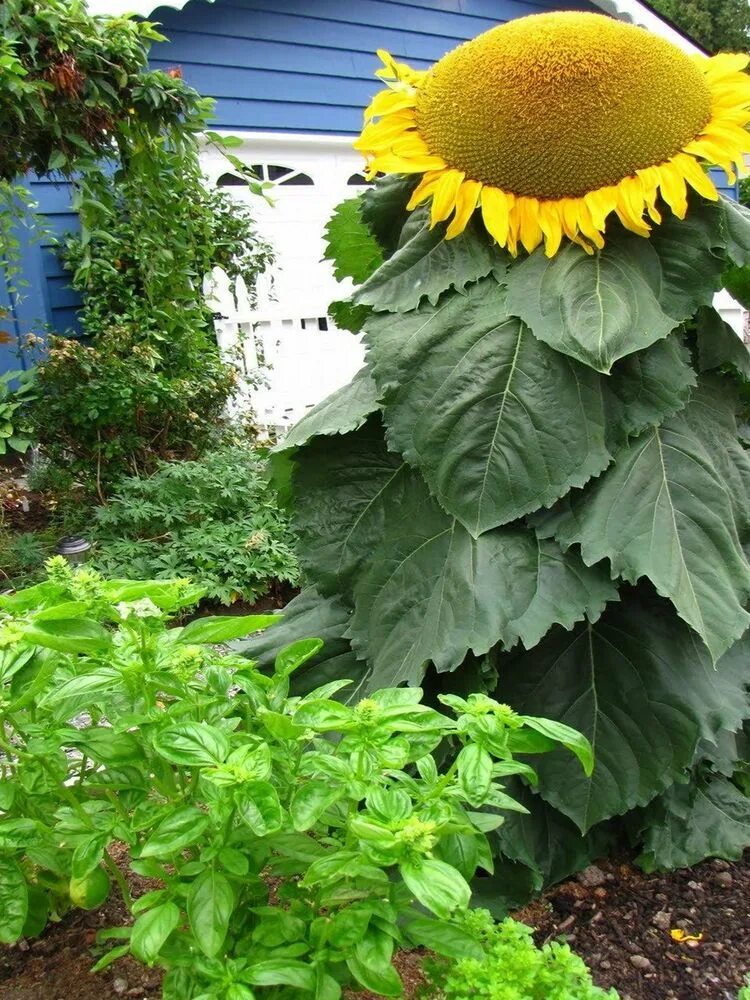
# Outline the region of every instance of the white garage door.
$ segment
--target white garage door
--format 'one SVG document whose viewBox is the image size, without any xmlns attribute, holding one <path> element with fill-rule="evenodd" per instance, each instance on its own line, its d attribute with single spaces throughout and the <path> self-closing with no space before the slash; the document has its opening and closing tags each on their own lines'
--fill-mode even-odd
<svg viewBox="0 0 750 1000">
<path fill-rule="evenodd" d="M 273 282 L 261 281 L 253 324 L 265 356 L 271 364 L 267 389 L 254 393 L 254 405 L 261 423 L 283 427 L 298 419 L 309 408 L 349 380 L 363 362 L 363 350 L 359 337 L 336 329 L 326 314 L 330 302 L 348 295 L 352 286 L 335 280 L 330 262 L 324 261 L 323 230 L 337 203 L 356 194 L 364 183 L 361 158 L 352 148 L 349 138 L 251 134 L 246 137 L 244 147 L 232 152 L 254 169 L 260 178 L 274 182 L 272 207 L 253 194 L 222 158 L 209 153 L 203 162 L 210 179 L 240 201 L 250 204 L 261 232 L 276 250 Z"/>
</svg>

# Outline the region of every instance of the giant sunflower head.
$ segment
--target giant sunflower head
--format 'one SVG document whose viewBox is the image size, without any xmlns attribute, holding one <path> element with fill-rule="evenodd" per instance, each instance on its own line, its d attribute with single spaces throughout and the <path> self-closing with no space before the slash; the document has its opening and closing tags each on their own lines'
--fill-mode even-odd
<svg viewBox="0 0 750 1000">
<path fill-rule="evenodd" d="M 602 247 L 607 218 L 614 212 L 625 227 L 645 237 L 660 220 L 659 196 L 680 219 L 687 213 L 687 185 L 714 201 L 719 196 L 702 163 L 721 165 L 731 182 L 744 167 L 743 153 L 750 152 L 750 77 L 743 72 L 749 61 L 747 54 L 690 57 L 665 40 L 642 29 L 598 14 L 564 12 L 533 15 L 496 27 L 450 52 L 427 71 L 416 71 L 379 51 L 385 67 L 377 72 L 388 88 L 377 94 L 365 112 L 365 127 L 355 146 L 366 156 L 370 177 L 380 173 L 423 174 L 409 204 L 410 210 L 430 197 L 432 224 L 452 218 L 446 232 L 448 240 L 462 232 L 476 208 L 480 208 L 486 229 L 515 256 L 521 244 L 529 253 L 544 240 L 547 256 L 555 255 L 564 236 L 591 250 Z"/>
</svg>

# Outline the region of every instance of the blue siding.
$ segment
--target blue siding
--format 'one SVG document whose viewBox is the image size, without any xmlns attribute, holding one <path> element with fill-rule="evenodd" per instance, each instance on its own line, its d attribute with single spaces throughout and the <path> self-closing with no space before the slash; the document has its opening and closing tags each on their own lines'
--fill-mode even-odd
<svg viewBox="0 0 750 1000">
<path fill-rule="evenodd" d="M 218 128 L 341 134 L 355 134 L 360 130 L 362 109 L 379 87 L 373 71 L 380 66 L 374 50 L 382 47 L 417 67 L 425 67 L 462 42 L 506 20 L 551 9 L 595 9 L 587 0 L 441 0 L 315 0 L 218 0 L 214 6 L 201 0 L 192 0 L 182 12 L 160 7 L 152 16 L 161 20 L 163 33 L 171 40 L 155 49 L 153 64 L 158 67 L 181 66 L 186 80 L 207 96 L 217 99 L 216 119 Z"/>
<path fill-rule="evenodd" d="M 181 67 L 186 81 L 216 101 L 215 127 L 231 130 L 285 131 L 299 133 L 357 134 L 363 107 L 380 87 L 372 74 L 380 64 L 374 53 L 381 47 L 417 67 L 427 66 L 453 47 L 500 22 L 551 9 L 598 10 L 587 0 L 216 0 L 215 4 L 193 0 L 181 11 L 162 7 L 152 15 L 170 41 L 153 47 L 151 64 L 156 68 Z M 25 252 L 27 289 L 16 311 L 18 335 L 40 331 L 45 323 L 58 332 L 75 326 L 77 300 L 50 246 L 32 245 Z M 70 186 L 41 178 L 29 186 L 57 236 L 76 228 L 76 218 L 70 209 Z M 14 348 L 0 345 L 0 371 L 18 366 Z M 734 194 L 718 171 L 714 177 L 725 193 Z M 0 280 L 0 308 L 7 295 Z"/>
</svg>

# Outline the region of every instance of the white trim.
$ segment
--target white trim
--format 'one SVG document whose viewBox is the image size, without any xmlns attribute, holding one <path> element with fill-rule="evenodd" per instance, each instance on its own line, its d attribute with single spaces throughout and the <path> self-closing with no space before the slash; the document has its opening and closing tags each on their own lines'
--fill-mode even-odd
<svg viewBox="0 0 750 1000">
<path fill-rule="evenodd" d="M 674 28 L 661 17 L 638 0 L 592 0 L 593 3 L 606 13 L 618 19 L 632 23 L 645 28 L 671 42 L 687 53 L 706 55 L 704 51 L 680 32 Z"/>
<path fill-rule="evenodd" d="M 94 15 L 115 17 L 130 14 L 146 18 L 150 16 L 158 7 L 168 7 L 181 10 L 189 0 L 86 0 L 86 5 L 90 14 Z M 212 4 L 215 0 L 207 0 Z"/>
<path fill-rule="evenodd" d="M 306 145 L 325 145 L 343 148 L 350 148 L 357 137 L 355 133 L 340 135 L 295 132 L 291 131 L 282 132 L 235 129 L 212 129 L 217 135 L 241 138 L 245 144 L 270 142 L 276 144 L 285 141 L 292 141 L 297 148 Z"/>
</svg>

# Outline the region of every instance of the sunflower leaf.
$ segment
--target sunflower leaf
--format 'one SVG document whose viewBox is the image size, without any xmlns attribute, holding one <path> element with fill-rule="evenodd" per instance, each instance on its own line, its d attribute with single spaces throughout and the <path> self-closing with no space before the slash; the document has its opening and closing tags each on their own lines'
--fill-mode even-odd
<svg viewBox="0 0 750 1000">
<path fill-rule="evenodd" d="M 644 813 L 643 851 L 636 862 L 647 872 L 663 869 L 688 868 L 709 857 L 739 860 L 750 843 L 750 799 L 725 777 L 712 777 L 689 784 L 675 784 L 648 806 Z"/>
<path fill-rule="evenodd" d="M 516 812 L 508 813 L 502 825 L 493 836 L 503 855 L 532 869 L 540 877 L 540 888 L 563 880 L 606 852 L 615 838 L 614 832 L 606 826 L 598 826 L 583 837 L 573 822 L 516 778 L 504 782 L 508 794 L 523 804 L 529 812 L 525 814 Z"/>
<path fill-rule="evenodd" d="M 520 321 L 506 313 L 504 289 L 488 277 L 469 288 L 466 296 L 455 295 L 406 315 L 373 316 L 367 326 L 366 340 L 374 377 L 386 399 L 385 418 L 389 443 L 399 450 L 410 464 L 419 468 L 440 503 L 475 536 L 552 502 L 603 470 L 611 459 L 605 444 L 605 417 L 599 378 L 592 370 L 553 350 L 533 337 Z"/>
<path fill-rule="evenodd" d="M 590 255 L 577 245 L 569 244 L 549 260 L 540 248 L 507 272 L 508 311 L 525 322 L 537 338 L 554 348 L 601 372 L 608 373 L 616 361 L 667 336 L 683 317 L 670 316 L 659 301 L 663 275 L 659 256 L 648 240 L 630 234 L 612 233 L 603 250 Z"/>
<path fill-rule="evenodd" d="M 717 205 L 698 198 L 692 198 L 686 219 L 681 220 L 671 213 L 654 229 L 649 241 L 658 254 L 661 266 L 661 287 L 658 300 L 666 313 L 682 321 L 693 315 L 698 308 L 710 304 L 715 294 L 721 287 L 721 276 L 726 265 L 720 210 Z"/>
<path fill-rule="evenodd" d="M 440 295 L 451 287 L 462 293 L 467 285 L 489 274 L 498 263 L 498 254 L 485 230 L 477 225 L 471 226 L 453 240 L 445 240 L 445 225 L 441 224 L 431 229 L 426 223 L 381 266 L 368 279 L 356 292 L 353 298 L 354 303 L 373 307 L 376 311 L 406 312 L 417 307 L 424 297 L 435 306 Z"/>
<path fill-rule="evenodd" d="M 405 208 L 418 181 L 414 175 L 396 175 L 383 176 L 377 180 L 362 193 L 361 217 L 380 246 L 386 258 L 390 257 L 399 245 L 402 230 L 411 216 Z"/>
<path fill-rule="evenodd" d="M 696 376 L 690 362 L 690 355 L 680 336 L 673 334 L 644 350 L 631 354 L 617 362 L 605 384 L 605 399 L 609 432 L 615 443 L 639 434 L 651 425 L 658 424 L 684 407 L 696 382 Z"/>
<path fill-rule="evenodd" d="M 577 543 L 588 566 L 608 558 L 613 574 L 634 583 L 646 575 L 661 595 L 671 600 L 680 616 L 699 633 L 715 661 L 746 630 L 750 618 L 744 606 L 750 596 L 750 567 L 743 552 L 738 527 L 738 508 L 733 492 L 746 475 L 748 461 L 740 447 L 728 454 L 724 438 L 733 424 L 732 396 L 721 392 L 721 386 L 706 385 L 685 410 L 623 446 L 616 454 L 613 466 L 586 489 L 570 497 L 569 514 L 557 518 L 553 531 L 564 547 Z"/>
<path fill-rule="evenodd" d="M 742 381 L 750 381 L 750 352 L 747 346 L 729 324 L 724 321 L 719 313 L 713 308 L 702 308 L 698 313 L 696 319 L 696 329 L 698 352 L 698 368 L 702 372 L 729 367 Z"/>
<path fill-rule="evenodd" d="M 675 614 L 668 601 L 631 590 L 623 595 L 621 603 L 610 604 L 597 622 L 577 625 L 572 633 L 556 628 L 532 651 L 498 655 L 495 664 L 501 679 L 497 695 L 521 713 L 532 712 L 571 725 L 589 738 L 594 749 L 594 775 L 587 780 L 574 757 L 559 749 L 541 756 L 532 763 L 540 778 L 539 790 L 544 799 L 572 819 L 583 833 L 602 820 L 647 803 L 679 778 L 692 761 L 699 739 L 713 739 L 721 729 L 736 729 L 750 712 L 746 690 L 746 667 L 750 644 L 745 638 L 726 653 L 716 668 L 689 628 Z"/>
<path fill-rule="evenodd" d="M 307 587 L 284 608 L 282 621 L 256 636 L 228 644 L 232 651 L 253 660 L 263 669 L 272 669 L 279 651 L 302 639 L 318 638 L 323 641 L 323 648 L 292 675 L 292 687 L 296 695 L 302 695 L 319 686 L 341 678 L 351 679 L 352 685 L 343 689 L 341 700 L 347 701 L 357 696 L 358 686 L 366 675 L 366 665 L 354 655 L 348 640 L 344 638 L 351 618 L 351 609 L 338 597 L 323 597 L 315 587 Z"/>
<path fill-rule="evenodd" d="M 316 486 L 305 481 L 318 498 L 326 480 L 332 496 L 319 509 L 312 497 L 309 511 L 318 510 L 317 519 L 303 539 L 304 558 L 315 564 L 319 552 L 330 571 L 355 566 L 359 569 L 354 592 L 355 611 L 348 632 L 356 653 L 369 659 L 374 672 L 369 681 L 371 688 L 419 683 L 429 660 L 442 672 L 457 668 L 470 648 L 479 656 L 499 641 L 511 647 L 520 638 L 526 646 L 533 646 L 556 621 L 569 628 L 586 614 L 594 621 L 608 600 L 616 599 L 616 590 L 601 568 L 586 568 L 575 553 L 563 555 L 556 543 L 548 544 L 522 525 L 497 529 L 476 539 L 439 507 L 418 475 L 406 467 L 394 475 L 381 439 L 379 456 L 373 439 L 371 458 L 365 459 L 364 429 L 337 442 L 339 453 L 328 466 L 322 449 L 311 461 L 325 466 Z M 338 487 L 330 485 L 347 464 L 346 447 L 350 446 L 350 472 Z"/>
<path fill-rule="evenodd" d="M 720 204 L 723 216 L 723 228 L 728 256 L 738 265 L 743 266 L 750 264 L 750 210 L 738 202 L 721 196 Z"/>
<path fill-rule="evenodd" d="M 344 200 L 335 209 L 324 230 L 325 246 L 324 259 L 332 261 L 335 278 L 340 281 L 350 277 L 356 284 L 362 283 L 379 267 L 383 259 L 381 248 L 361 216 L 361 197 Z"/>
<path fill-rule="evenodd" d="M 286 436 L 272 451 L 276 454 L 300 447 L 315 437 L 344 434 L 363 425 L 368 416 L 379 408 L 377 387 L 366 367 L 355 374 L 352 381 L 329 395 L 305 414 L 290 430 Z"/>
</svg>

